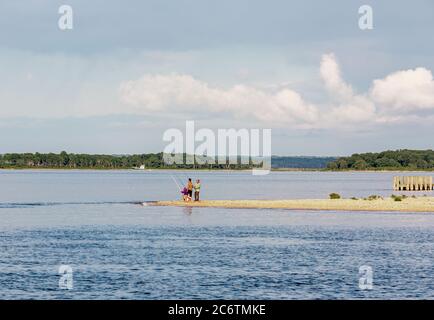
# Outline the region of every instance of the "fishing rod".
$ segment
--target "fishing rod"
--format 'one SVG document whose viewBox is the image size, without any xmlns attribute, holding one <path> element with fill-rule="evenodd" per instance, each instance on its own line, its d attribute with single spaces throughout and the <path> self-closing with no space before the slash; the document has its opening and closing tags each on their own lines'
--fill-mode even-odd
<svg viewBox="0 0 434 320">
<path fill-rule="evenodd" d="M 173 175 L 171 175 L 172 180 L 174 181 L 180 191 L 182 190 L 181 186 L 179 184 L 175 179 Z"/>
<path fill-rule="evenodd" d="M 177 174 L 174 173 L 173 175 L 174 175 L 180 184 L 180 185 L 184 185 L 184 181 L 183 183 L 184 180 L 180 178 Z M 189 179 L 184 179 L 187 180 Z"/>
</svg>

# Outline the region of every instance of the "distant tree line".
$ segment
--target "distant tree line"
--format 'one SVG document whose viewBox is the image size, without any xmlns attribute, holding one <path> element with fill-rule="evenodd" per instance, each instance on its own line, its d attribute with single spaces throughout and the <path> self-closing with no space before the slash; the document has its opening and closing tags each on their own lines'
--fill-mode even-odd
<svg viewBox="0 0 434 320">
<path fill-rule="evenodd" d="M 294 157 L 282 156 L 272 156 L 272 168 L 288 168 L 311 169 L 317 169 L 326 168 L 329 163 L 336 160 L 336 157 L 316 157 L 298 156 Z"/>
<path fill-rule="evenodd" d="M 160 168 L 175 169 L 249 169 L 255 167 L 259 167 L 262 165 L 254 165 L 251 160 L 249 164 L 241 164 L 241 159 L 239 156 L 236 164 L 231 164 L 228 160 L 226 164 L 213 164 L 209 162 L 204 164 L 178 164 L 168 165 L 163 158 L 163 153 L 156 153 L 129 155 L 74 154 L 63 151 L 59 154 L 51 153 L 9 153 L 0 155 L 0 168 L 51 168 L 74 169 L 126 169 L 143 167 L 156 169 Z M 284 157 L 272 156 L 272 168 L 317 168 L 315 169 L 325 168 L 329 162 L 336 160 L 336 158 L 330 157 Z M 186 158 L 185 153 L 182 157 Z M 203 160 L 210 159 L 205 157 Z"/>
<path fill-rule="evenodd" d="M 156 153 L 129 155 L 110 155 L 88 154 L 74 154 L 63 151 L 59 154 L 51 153 L 9 153 L 0 155 L 0 168 L 52 168 L 75 169 L 125 169 L 138 168 L 142 166 L 146 168 L 161 168 L 190 169 L 194 168 L 199 169 L 203 168 L 214 169 L 248 169 L 254 167 L 253 163 L 247 164 L 242 164 L 239 158 L 236 165 L 228 162 L 225 164 L 210 163 L 200 164 L 176 164 L 168 165 L 163 158 L 163 153 Z M 185 153 L 182 157 L 186 158 Z"/>
<path fill-rule="evenodd" d="M 349 157 L 341 157 L 331 162 L 326 167 L 331 170 L 368 170 L 366 169 L 380 170 L 384 169 L 389 170 L 395 169 L 400 170 L 404 169 L 411 170 L 434 170 L 434 150 L 411 150 L 403 149 L 405 150 L 387 151 L 376 153 L 372 153 L 354 154 Z"/>
</svg>

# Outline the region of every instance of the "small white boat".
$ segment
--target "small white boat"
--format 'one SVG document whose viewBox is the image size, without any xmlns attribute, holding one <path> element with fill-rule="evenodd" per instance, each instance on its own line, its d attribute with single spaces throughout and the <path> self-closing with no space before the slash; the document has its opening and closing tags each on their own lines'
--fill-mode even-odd
<svg viewBox="0 0 434 320">
<path fill-rule="evenodd" d="M 140 167 L 133 167 L 134 170 L 145 170 L 145 165 L 141 165 Z"/>
</svg>

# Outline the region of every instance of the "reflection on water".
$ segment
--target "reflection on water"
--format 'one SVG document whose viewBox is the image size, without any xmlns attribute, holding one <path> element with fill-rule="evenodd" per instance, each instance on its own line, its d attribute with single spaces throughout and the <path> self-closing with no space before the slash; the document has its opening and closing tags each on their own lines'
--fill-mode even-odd
<svg viewBox="0 0 434 320">
<path fill-rule="evenodd" d="M 186 214 L 188 216 L 190 216 L 192 214 L 193 210 L 193 208 L 191 207 L 183 207 L 182 209 L 185 215 Z"/>
</svg>

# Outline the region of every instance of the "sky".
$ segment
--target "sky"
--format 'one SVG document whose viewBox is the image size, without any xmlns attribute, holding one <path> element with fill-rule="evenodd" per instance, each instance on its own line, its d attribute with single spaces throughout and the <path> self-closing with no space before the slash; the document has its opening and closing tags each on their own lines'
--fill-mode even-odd
<svg viewBox="0 0 434 320">
<path fill-rule="evenodd" d="M 332 1 L 242 0 L 161 0 L 101 1 L 71 0 L 67 1 L 29 0 L 22 1 L 2 0 L 0 6 L 0 154 L 10 152 L 58 152 L 122 154 L 161 152 L 167 143 L 162 138 L 165 131 L 171 128 L 185 129 L 185 121 L 194 120 L 197 128 L 223 129 L 228 128 L 272 128 L 272 153 L 276 155 L 297 155 L 336 156 L 393 149 L 433 149 L 434 99 L 434 2 L 429 0 L 401 1 L 372 1 L 336 0 Z M 66 30 L 59 29 L 59 7 L 66 4 L 72 8 L 73 28 Z M 360 5 L 370 5 L 373 11 L 373 29 L 359 29 Z"/>
</svg>

